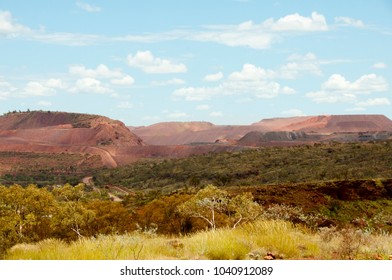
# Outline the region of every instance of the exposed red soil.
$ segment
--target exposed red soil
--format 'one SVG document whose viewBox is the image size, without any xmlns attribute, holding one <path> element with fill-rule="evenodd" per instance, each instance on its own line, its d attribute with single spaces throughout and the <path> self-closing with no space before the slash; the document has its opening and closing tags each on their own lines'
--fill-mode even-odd
<svg viewBox="0 0 392 280">
<path fill-rule="evenodd" d="M 119 163 L 117 159 L 117 154 L 121 154 L 131 147 L 144 145 L 143 141 L 138 137 L 129 131 L 125 125 L 121 122 L 112 120 L 108 118 L 94 115 L 75 114 L 59 112 L 29 112 L 27 113 L 16 113 L 0 117 L 0 151 L 34 152 L 57 153 L 65 152 L 72 153 L 86 153 L 100 155 L 104 166 L 114 167 L 126 161 L 123 156 Z M 129 157 L 128 161 L 131 162 L 133 159 Z"/>
<path fill-rule="evenodd" d="M 363 131 L 392 131 L 392 121 L 381 115 L 360 115 L 303 117 L 268 119 L 251 125 L 244 126 L 214 125 L 207 122 L 161 123 L 145 127 L 127 128 L 122 122 L 95 115 L 79 114 L 59 112 L 27 112 L 9 114 L 0 117 L 0 151 L 59 153 L 70 153 L 100 155 L 102 164 L 109 167 L 131 163 L 143 158 L 178 158 L 198 154 L 213 152 L 231 151 L 244 149 L 240 146 L 282 146 L 302 144 L 321 140 L 309 137 L 309 132 L 324 134 L 325 139 L 335 139 L 333 133 L 344 131 L 348 133 Z M 238 140 L 243 137 L 242 142 Z"/>
<path fill-rule="evenodd" d="M 92 115 L 73 114 L 58 112 L 54 113 L 36 112 L 29 113 L 18 113 L 0 117 L 0 151 L 30 152 L 43 153 L 66 153 L 100 155 L 103 165 L 110 167 L 132 163 L 142 158 L 179 158 L 202 153 L 240 150 L 244 148 L 228 145 L 209 145 L 187 146 L 183 145 L 173 146 L 148 146 L 137 136 L 133 133 L 121 122 L 104 117 Z M 196 131 L 213 125 L 209 123 L 190 123 L 185 129 Z M 177 126 L 176 130 L 180 131 L 181 127 Z"/>
<path fill-rule="evenodd" d="M 325 115 L 323 116 L 306 116 L 286 118 L 281 118 L 265 119 L 251 125 L 238 126 L 222 125 L 214 125 L 209 123 L 195 122 L 179 122 L 161 123 L 143 127 L 135 128 L 131 128 L 133 132 L 141 138 L 148 144 L 155 145 L 181 145 L 195 143 L 212 143 L 226 141 L 232 142 L 240 139 L 250 132 L 255 131 L 259 132 L 282 131 L 299 131 L 316 133 L 328 135 L 334 133 L 350 133 L 369 132 L 392 131 L 392 121 L 382 115 Z"/>
<path fill-rule="evenodd" d="M 194 132 L 206 130 L 215 126 L 211 123 L 207 122 L 163 122 L 148 126 L 136 127 L 128 127 L 131 131 L 146 135 L 154 136 L 155 135 L 163 135 L 168 136 L 174 133 L 178 133 L 191 131 Z"/>
<path fill-rule="evenodd" d="M 270 131 L 303 131 L 308 132 L 312 131 L 322 133 L 347 132 L 367 132 L 388 131 L 392 131 L 392 121 L 383 115 L 325 115 L 321 116 L 316 116 L 298 117 L 288 118 L 266 119 L 252 125 L 259 126 L 266 128 Z"/>
</svg>

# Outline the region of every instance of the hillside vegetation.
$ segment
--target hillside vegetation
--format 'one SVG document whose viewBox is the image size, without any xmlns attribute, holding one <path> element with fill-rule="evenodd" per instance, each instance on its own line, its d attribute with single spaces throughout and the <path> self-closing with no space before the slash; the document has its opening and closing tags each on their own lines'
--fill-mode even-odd
<svg viewBox="0 0 392 280">
<path fill-rule="evenodd" d="M 290 147 L 269 147 L 253 149 L 247 149 L 239 152 L 210 154 L 180 159 L 139 162 L 135 164 L 116 168 L 103 170 L 95 174 L 95 180 L 97 185 L 119 185 L 134 190 L 158 190 L 165 193 L 188 186 L 203 186 L 211 183 L 222 187 L 235 186 L 249 186 L 269 184 L 338 180 L 385 178 L 392 178 L 392 141 L 383 141 L 381 142 L 359 143 L 340 143 L 305 145 Z"/>
<path fill-rule="evenodd" d="M 340 144 L 336 143 L 307 146 L 259 148 L 230 153 L 210 154 L 175 160 L 148 160 L 127 166 L 96 171 L 93 178 L 94 183 L 58 186 L 48 185 L 39 187 L 32 185 L 25 187 L 17 185 L 0 186 L 0 256 L 9 259 L 257 259 L 264 258 L 303 259 L 388 259 L 392 253 L 391 241 L 392 223 L 392 141 Z M 13 176 L 28 174 L 26 169 L 20 169 Z M 90 170 L 79 170 L 81 175 L 92 175 Z M 17 177 L 8 177 L 9 182 Z"/>
<path fill-rule="evenodd" d="M 215 259 L 386 259 L 391 258 L 392 246 L 390 233 L 382 230 L 382 223 L 392 223 L 391 205 L 375 215 L 373 221 L 357 218 L 355 226 L 338 227 L 334 226 L 314 227 L 318 221 L 326 219 L 320 214 L 314 213 L 307 214 L 300 208 L 287 205 L 273 205 L 269 207 L 263 207 L 252 201 L 252 196 L 246 193 L 235 195 L 210 185 L 193 195 L 173 195 L 160 198 L 146 204 L 129 209 L 122 203 L 110 201 L 106 193 L 88 190 L 81 184 L 76 186 L 65 185 L 54 188 L 41 189 L 31 185 L 25 188 L 15 185 L 8 188 L 0 185 L 0 256 L 9 259 Z"/>
<path fill-rule="evenodd" d="M 82 181 L 82 179 L 101 167 L 102 166 L 101 159 L 98 155 L 84 154 L 58 153 L 42 153 L 20 152 L 4 152 L 0 151 L 0 184 L 10 185 L 15 184 L 23 185 L 34 184 L 41 186 L 69 183 L 75 185 Z"/>
</svg>

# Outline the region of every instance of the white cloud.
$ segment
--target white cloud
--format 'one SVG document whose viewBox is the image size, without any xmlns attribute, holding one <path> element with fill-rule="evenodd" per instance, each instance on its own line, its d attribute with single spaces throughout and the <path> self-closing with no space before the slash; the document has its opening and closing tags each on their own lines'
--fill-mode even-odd
<svg viewBox="0 0 392 280">
<path fill-rule="evenodd" d="M 184 80 L 176 78 L 171 79 L 166 81 L 154 81 L 153 80 L 152 85 L 157 86 L 163 86 L 178 85 L 182 85 L 186 83 Z"/>
<path fill-rule="evenodd" d="M 317 59 L 316 55 L 313 53 L 309 52 L 304 55 L 298 54 L 294 54 L 290 55 L 287 59 L 289 61 L 313 61 Z"/>
<path fill-rule="evenodd" d="M 52 103 L 50 101 L 46 101 L 42 100 L 38 102 L 37 103 L 38 106 L 48 107 L 52 106 Z"/>
<path fill-rule="evenodd" d="M 237 103 L 241 103 L 239 104 L 253 102 L 254 99 L 253 99 L 249 97 L 243 97 L 245 98 L 240 98 L 235 101 Z"/>
<path fill-rule="evenodd" d="M 211 82 L 215 82 L 221 80 L 224 76 L 222 72 L 220 72 L 216 73 L 207 75 L 203 78 L 204 81 Z"/>
<path fill-rule="evenodd" d="M 284 94 L 291 95 L 296 93 L 296 90 L 286 86 L 285 85 L 282 89 L 282 93 Z"/>
<path fill-rule="evenodd" d="M 124 109 L 130 109 L 134 108 L 134 105 L 128 101 L 124 101 L 120 103 L 117 106 L 117 108 Z"/>
<path fill-rule="evenodd" d="M 329 29 L 324 16 L 315 12 L 313 12 L 310 17 L 305 17 L 298 14 L 290 14 L 275 21 L 275 20 L 271 18 L 259 24 L 256 24 L 251 21 L 246 21 L 236 25 L 218 25 L 206 26 L 207 30 L 197 31 L 188 31 L 187 33 L 177 34 L 180 38 L 197 41 L 206 42 L 214 42 L 233 47 L 242 46 L 257 49 L 267 49 L 271 47 L 274 42 L 279 41 L 283 32 L 306 32 L 325 31 Z"/>
<path fill-rule="evenodd" d="M 221 112 L 211 112 L 209 115 L 209 116 L 214 117 L 222 117 L 223 115 L 223 113 Z"/>
<path fill-rule="evenodd" d="M 374 64 L 373 63 L 372 68 L 377 69 L 385 69 L 387 68 L 387 64 L 382 62 L 379 62 Z"/>
<path fill-rule="evenodd" d="M 134 55 L 131 54 L 127 56 L 128 63 L 131 67 L 135 67 L 140 69 L 146 73 L 182 73 L 187 71 L 187 67 L 182 63 L 177 64 L 167 59 L 163 59 L 154 57 L 150 51 L 139 51 Z"/>
<path fill-rule="evenodd" d="M 308 53 L 304 55 L 294 54 L 288 57 L 289 62 L 281 66 L 275 70 L 261 68 L 256 66 L 252 64 L 244 64 L 242 70 L 237 72 L 234 72 L 229 75 L 229 80 L 243 80 L 241 81 L 276 79 L 295 79 L 303 75 L 308 73 L 313 75 L 322 76 L 322 72 L 320 68 L 321 63 L 313 53 Z"/>
<path fill-rule="evenodd" d="M 270 78 L 272 78 L 275 76 L 275 72 L 271 70 L 266 70 L 262 68 L 256 67 L 255 65 L 251 64 L 244 64 L 242 70 L 238 72 L 234 72 L 229 75 L 229 79 L 231 80 L 238 81 L 249 81 L 262 80 Z"/>
<path fill-rule="evenodd" d="M 176 119 L 188 118 L 189 117 L 188 114 L 187 114 L 183 112 L 176 112 L 172 113 L 168 113 L 166 116 L 169 118 Z"/>
<path fill-rule="evenodd" d="M 391 105 L 391 103 L 389 99 L 387 98 L 375 98 L 373 99 L 368 99 L 365 101 L 356 103 L 356 106 L 363 107 L 376 106 Z"/>
<path fill-rule="evenodd" d="M 204 29 L 200 30 L 183 29 L 156 34 L 140 35 L 129 35 L 115 38 L 115 40 L 134 42 L 141 42 L 148 43 L 160 41 L 185 40 L 204 42 L 212 42 L 232 47 L 246 47 L 256 49 L 269 49 L 273 43 L 279 40 L 283 32 L 303 32 L 324 31 L 328 30 L 328 26 L 323 15 L 313 12 L 310 17 L 305 17 L 298 14 L 294 14 L 288 15 L 277 20 L 269 19 L 259 24 L 250 21 L 246 21 L 236 25 L 216 25 L 204 26 Z"/>
<path fill-rule="evenodd" d="M 85 78 L 90 78 L 97 79 L 95 78 L 110 79 L 110 84 L 121 86 L 128 86 L 132 85 L 135 81 L 133 77 L 129 75 L 125 74 L 120 70 L 116 69 L 111 69 L 104 64 L 100 64 L 94 69 L 89 69 L 82 65 L 76 65 L 69 67 L 69 73 L 73 75 Z"/>
<path fill-rule="evenodd" d="M 55 92 L 53 88 L 50 88 L 45 86 L 41 83 L 37 82 L 28 82 L 26 86 L 24 88 L 24 95 L 33 96 L 49 96 L 54 95 Z"/>
<path fill-rule="evenodd" d="M 0 35 L 4 34 L 9 37 L 16 37 L 48 43 L 75 46 L 81 46 L 95 44 L 102 42 L 127 42 L 148 43 L 179 40 L 186 40 L 202 42 L 212 42 L 234 47 L 245 47 L 257 49 L 267 49 L 271 47 L 273 43 L 281 40 L 283 36 L 289 32 L 306 32 L 323 31 L 328 30 L 328 26 L 323 15 L 313 12 L 310 17 L 303 16 L 298 14 L 291 14 L 275 20 L 271 18 L 259 24 L 248 21 L 235 25 L 220 25 L 204 26 L 200 29 L 192 29 L 186 28 L 157 33 L 143 35 L 135 34 L 128 34 L 117 36 L 106 36 L 94 34 L 84 34 L 61 32 L 57 32 L 49 33 L 43 28 L 39 30 L 33 29 L 17 23 L 13 18 L 11 13 L 6 11 L 0 11 Z M 147 69 L 145 72 L 151 73 L 182 72 L 186 72 L 186 66 L 183 64 L 174 64 L 167 60 L 163 59 L 158 59 L 151 65 L 140 65 L 140 68 Z M 78 1 L 76 4 L 80 8 L 90 12 L 97 12 L 101 10 L 100 7 Z"/>
<path fill-rule="evenodd" d="M 295 54 L 288 56 L 288 63 L 280 67 L 277 75 L 282 78 L 289 79 L 295 79 L 299 77 L 303 73 L 309 73 L 314 75 L 321 76 L 322 72 L 320 68 L 320 62 L 317 58 L 315 54 L 311 53 L 308 53 L 304 55 Z"/>
<path fill-rule="evenodd" d="M 110 80 L 111 83 L 115 85 L 125 86 L 129 86 L 131 85 L 135 82 L 134 78 L 128 75 L 126 75 L 120 78 Z"/>
<path fill-rule="evenodd" d="M 27 82 L 25 86 L 20 89 L 5 81 L 0 79 L 0 99 L 7 99 L 11 97 L 16 97 L 18 98 L 23 97 L 46 96 L 51 96 L 55 95 L 58 89 L 66 89 L 67 87 L 64 82 L 60 79 L 51 79 L 45 80 L 31 81 Z"/>
<path fill-rule="evenodd" d="M 273 98 L 278 96 L 282 92 L 282 88 L 280 84 L 274 81 L 258 80 L 251 80 L 249 81 L 227 81 L 223 83 L 223 92 L 222 90 L 223 95 L 250 95 L 259 98 Z"/>
<path fill-rule="evenodd" d="M 266 49 L 270 48 L 273 42 L 277 40 L 277 36 L 268 32 L 264 31 L 261 26 L 253 25 L 253 23 L 246 22 L 238 25 L 222 26 L 213 26 L 209 27 L 209 30 L 199 31 L 189 31 L 189 33 L 182 38 L 194 41 L 207 42 L 212 42 L 221 44 L 232 47 L 247 47 L 255 49 Z"/>
<path fill-rule="evenodd" d="M 134 42 L 141 42 L 148 43 L 162 41 L 187 40 L 201 42 L 211 42 L 233 47 L 246 47 L 256 49 L 267 49 L 271 48 L 272 44 L 280 40 L 284 33 L 295 32 L 306 32 L 325 31 L 329 29 L 324 16 L 314 11 L 309 18 L 298 14 L 291 14 L 276 20 L 271 18 L 263 22 L 258 24 L 251 21 L 246 21 L 238 24 L 228 25 L 214 25 L 204 26 L 202 30 L 182 29 L 155 34 L 141 35 L 128 35 L 115 38 L 115 40 Z"/>
<path fill-rule="evenodd" d="M 273 41 L 278 40 L 278 36 L 264 31 L 260 29 L 260 25 L 254 25 L 254 29 L 250 30 L 244 30 L 242 27 L 243 23 L 230 25 L 206 25 L 202 26 L 197 29 L 184 28 L 158 33 L 154 33 L 143 35 L 127 35 L 114 38 L 106 38 L 109 40 L 142 43 L 153 43 L 167 41 L 175 41 L 182 40 L 186 41 L 211 42 L 234 47 L 240 46 L 258 49 L 268 49 Z"/>
<path fill-rule="evenodd" d="M 6 81 L 1 77 L 0 78 L 0 99 L 4 100 L 7 99 L 13 95 L 18 89 L 8 82 Z"/>
<path fill-rule="evenodd" d="M 45 82 L 45 86 L 55 89 L 64 89 L 68 86 L 60 79 L 52 79 L 54 78 L 50 79 Z"/>
<path fill-rule="evenodd" d="M 42 82 L 32 81 L 27 83 L 23 90 L 21 94 L 21 96 L 51 96 L 55 94 L 56 92 L 56 88 L 58 88 L 58 84 L 54 84 L 54 87 L 52 86 L 55 80 L 48 80 L 50 81 Z"/>
<path fill-rule="evenodd" d="M 354 108 L 349 108 L 345 109 L 345 111 L 350 112 L 359 112 L 366 111 L 366 109 L 362 107 L 352 107 Z"/>
<path fill-rule="evenodd" d="M 102 85 L 101 81 L 98 80 L 94 78 L 81 78 L 76 81 L 75 86 L 68 90 L 72 93 L 78 93 L 82 92 L 91 93 L 96 93 L 101 94 L 106 93 L 110 93 L 113 91 L 112 90 Z"/>
<path fill-rule="evenodd" d="M 346 26 L 357 27 L 361 28 L 365 26 L 363 22 L 360 20 L 355 19 L 348 17 L 335 17 L 335 22 L 337 25 Z"/>
<path fill-rule="evenodd" d="M 82 34 L 61 32 L 47 33 L 44 28 L 39 29 L 32 29 L 17 22 L 9 11 L 4 11 L 0 10 L 0 36 L 4 36 L 8 38 L 17 38 L 37 41 L 47 43 L 51 43 L 65 45 L 75 46 L 90 45 L 99 41 L 110 40 L 110 38 L 105 37 L 97 35 L 87 34 Z"/>
<path fill-rule="evenodd" d="M 354 102 L 356 99 L 356 95 L 351 93 L 332 93 L 324 91 L 320 91 L 316 92 L 310 92 L 305 95 L 314 101 L 314 102 L 319 103 L 328 103 L 347 102 Z"/>
<path fill-rule="evenodd" d="M 306 17 L 302 16 L 297 13 L 288 15 L 279 19 L 276 22 L 274 19 L 270 19 L 264 22 L 263 25 L 268 28 L 274 31 L 324 31 L 328 30 L 328 26 L 325 17 L 317 12 L 313 12 L 310 17 Z"/>
<path fill-rule="evenodd" d="M 100 64 L 94 69 L 89 69 L 82 65 L 76 65 L 69 67 L 69 71 L 71 74 L 83 77 L 100 78 L 119 78 L 123 77 L 124 74 L 119 70 L 113 70 L 109 69 L 106 65 L 102 64 Z"/>
<path fill-rule="evenodd" d="M 287 94 L 291 94 L 295 93 L 295 90 L 288 87 L 283 87 L 278 83 L 270 79 L 276 74 L 272 71 L 263 69 L 251 64 L 245 64 L 241 71 L 234 72 L 229 75 L 227 79 L 222 82 L 218 85 L 213 87 L 186 87 L 178 89 L 173 92 L 173 96 L 179 98 L 184 98 L 189 101 L 195 101 L 208 100 L 216 96 L 239 95 L 248 95 L 259 98 L 272 98 L 277 96 L 281 93 Z"/>
<path fill-rule="evenodd" d="M 200 105 L 196 106 L 196 110 L 205 111 L 206 110 L 210 110 L 211 107 L 209 105 L 203 104 L 204 105 Z"/>
<path fill-rule="evenodd" d="M 98 35 L 89 34 L 85 34 L 69 33 L 63 32 L 47 33 L 40 31 L 32 31 L 31 35 L 26 38 L 41 42 L 70 46 L 84 46 L 91 45 L 95 44 L 99 42 L 111 40 L 110 38 Z"/>
<path fill-rule="evenodd" d="M 380 77 L 374 74 L 363 75 L 358 79 L 353 82 L 348 81 L 346 78 L 339 74 L 333 74 L 327 81 L 322 84 L 320 91 L 307 93 L 306 96 L 310 98 L 314 101 L 318 103 L 354 102 L 356 102 L 358 95 L 369 94 L 380 92 L 388 91 L 388 84 L 383 77 Z"/>
<path fill-rule="evenodd" d="M 173 96 L 183 98 L 188 101 L 199 101 L 212 99 L 210 98 L 221 93 L 222 91 L 221 85 L 217 87 L 186 87 L 177 89 L 173 92 Z"/>
<path fill-rule="evenodd" d="M 283 87 L 278 83 L 271 80 L 278 74 L 272 70 L 266 70 L 251 64 L 245 64 L 241 71 L 231 73 L 226 81 L 222 84 L 225 91 L 231 94 L 249 94 L 259 98 L 271 98 L 276 97 L 280 93 L 291 94 L 295 93 L 295 90 L 288 87 Z"/>
<path fill-rule="evenodd" d="M 321 76 L 322 74 L 321 70 L 317 62 L 304 62 L 300 63 L 296 62 L 291 62 L 284 65 L 280 68 L 279 73 L 280 77 L 287 79 L 294 79 L 298 78 L 301 74 L 302 73 L 311 73 L 318 76 Z"/>
<path fill-rule="evenodd" d="M 305 116 L 305 114 L 299 109 L 291 109 L 287 110 L 283 111 L 282 110 L 281 115 L 290 116 Z"/>
<path fill-rule="evenodd" d="M 359 93 L 363 93 L 380 92 L 388 90 L 388 85 L 384 78 L 380 77 L 375 74 L 370 74 L 361 76 L 360 78 L 353 82 L 347 81 L 342 75 L 334 74 L 323 84 L 322 88 L 328 91 L 345 92 L 349 91 Z"/>
<path fill-rule="evenodd" d="M 4 11 L 0 10 L 0 35 L 3 35 L 13 37 L 20 35 L 26 34 L 31 32 L 31 30 L 27 27 L 17 23 L 10 12 L 8 11 Z"/>
<path fill-rule="evenodd" d="M 76 6 L 85 11 L 90 13 L 94 13 L 101 12 L 101 7 L 92 5 L 87 3 L 80 2 L 76 2 Z"/>
</svg>

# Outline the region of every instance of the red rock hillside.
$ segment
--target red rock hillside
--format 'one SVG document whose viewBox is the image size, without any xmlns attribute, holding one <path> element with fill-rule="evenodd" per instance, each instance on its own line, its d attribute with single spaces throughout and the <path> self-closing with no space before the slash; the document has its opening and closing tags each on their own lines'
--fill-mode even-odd
<svg viewBox="0 0 392 280">
<path fill-rule="evenodd" d="M 103 164 L 110 167 L 114 167 L 127 161 L 132 161 L 132 157 L 126 157 L 124 156 L 131 147 L 144 145 L 142 140 L 134 134 L 130 132 L 122 122 L 113 120 L 106 117 L 94 115 L 59 112 L 35 112 L 11 113 L 0 116 L 0 151 L 41 152 L 55 153 L 60 152 L 97 154 L 101 156 Z"/>
<path fill-rule="evenodd" d="M 213 143 L 217 142 L 224 143 L 232 143 L 240 139 L 249 133 L 255 131 L 260 132 L 283 131 L 298 131 L 318 133 L 322 134 L 343 133 L 375 132 L 386 131 L 392 131 L 392 121 L 383 115 L 323 115 L 321 116 L 305 116 L 285 118 L 280 118 L 264 119 L 259 122 L 249 125 L 237 126 L 239 125 L 214 125 L 210 123 L 200 122 L 176 122 L 160 123 L 149 126 L 137 127 L 130 127 L 131 131 L 143 139 L 146 143 L 154 145 L 181 145 L 195 143 Z"/>
<path fill-rule="evenodd" d="M 383 115 L 323 115 L 319 116 L 310 116 L 286 118 L 265 119 L 251 125 L 253 126 L 257 126 L 269 131 L 299 131 L 325 133 L 346 132 L 369 132 L 388 131 L 392 131 L 392 121 Z"/>
</svg>

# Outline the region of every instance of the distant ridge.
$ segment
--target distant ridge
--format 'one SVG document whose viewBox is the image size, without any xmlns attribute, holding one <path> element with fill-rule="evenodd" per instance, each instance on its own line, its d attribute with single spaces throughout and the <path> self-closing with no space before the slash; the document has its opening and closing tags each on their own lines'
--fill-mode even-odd
<svg viewBox="0 0 392 280">
<path fill-rule="evenodd" d="M 193 132 L 205 130 L 214 127 L 214 124 L 207 122 L 201 122 L 196 121 L 192 122 L 164 122 L 158 123 L 145 127 L 146 126 L 138 127 L 128 127 L 132 130 L 140 132 L 144 132 L 144 134 L 148 134 L 149 131 L 153 132 L 158 135 L 170 135 L 174 133 L 179 133 L 187 131 L 191 131 Z"/>
<path fill-rule="evenodd" d="M 265 119 L 251 125 L 217 125 L 207 122 L 167 122 L 141 127 L 127 127 L 120 121 L 97 115 L 57 112 L 32 111 L 8 113 L 0 117 L 0 151 L 51 153 L 70 153 L 88 155 L 99 155 L 104 166 L 111 167 L 132 163 L 143 158 L 178 158 L 193 155 L 212 152 L 237 151 L 244 149 L 250 146 L 281 146 L 305 144 L 327 141 L 363 141 L 392 139 L 392 121 L 382 115 L 334 115 Z"/>
<path fill-rule="evenodd" d="M 244 149 L 239 146 L 223 145 L 183 146 L 185 145 L 167 146 L 158 145 L 152 146 L 148 145 L 121 122 L 103 116 L 63 112 L 33 111 L 31 112 L 14 112 L 0 116 L 0 151 L 43 153 L 67 153 L 88 155 L 99 155 L 104 166 L 113 167 L 132 163 L 141 159 L 150 158 L 182 158 L 191 155 L 213 152 L 234 151 Z M 171 135 L 185 127 L 185 130 L 191 130 L 196 131 L 214 126 L 210 123 L 202 122 L 195 122 L 187 125 L 172 124 L 176 128 L 171 131 L 163 131 Z"/>
<path fill-rule="evenodd" d="M 145 141 L 145 143 L 152 145 L 179 145 L 199 143 L 213 143 L 221 139 L 234 139 L 242 137 L 243 135 L 252 130 L 247 126 L 221 126 L 206 122 L 163 122 L 148 126 L 138 127 L 129 127 L 131 131 L 137 135 Z"/>
<path fill-rule="evenodd" d="M 261 132 L 278 131 L 297 131 L 328 134 L 335 133 L 350 133 L 371 132 L 392 131 L 392 121 L 383 115 L 321 115 L 319 116 L 306 116 L 264 119 L 250 125 L 214 125 L 210 123 L 196 122 L 174 122 L 160 123 L 148 126 L 131 128 L 131 130 L 148 144 L 157 145 L 179 145 L 197 143 L 208 143 L 233 141 L 240 139 L 250 132 L 255 131 Z"/>
<path fill-rule="evenodd" d="M 271 131 L 303 131 L 308 132 L 310 131 L 327 133 L 342 132 L 367 132 L 388 131 L 392 131 L 392 121 L 383 115 L 322 115 L 318 116 L 310 116 L 286 118 L 265 119 L 251 125 L 254 126 L 259 126 Z"/>
</svg>

